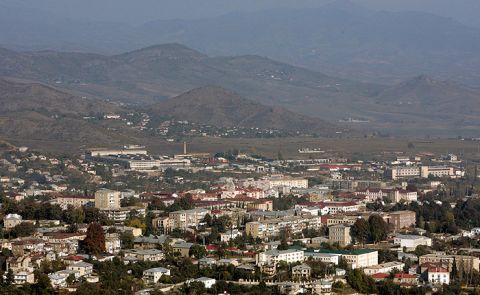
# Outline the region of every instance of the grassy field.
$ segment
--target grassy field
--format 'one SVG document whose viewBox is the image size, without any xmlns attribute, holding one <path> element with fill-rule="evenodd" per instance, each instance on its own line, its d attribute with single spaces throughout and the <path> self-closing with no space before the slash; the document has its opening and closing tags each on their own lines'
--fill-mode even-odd
<svg viewBox="0 0 480 295">
<path fill-rule="evenodd" d="M 340 156 L 358 158 L 371 158 L 402 153 L 409 155 L 414 155 L 420 153 L 433 153 L 437 155 L 449 153 L 453 153 L 470 160 L 480 160 L 480 142 L 468 141 L 453 139 L 436 139 L 428 140 L 397 138 L 317 138 L 299 137 L 264 139 L 225 138 L 198 137 L 187 140 L 189 153 L 201 152 L 216 153 L 236 149 L 242 152 L 258 154 L 272 158 L 276 158 L 280 152 L 284 158 L 307 158 L 312 157 L 319 158 L 334 154 Z M 95 146 L 89 146 L 84 143 L 54 141 L 23 141 L 9 140 L 17 146 L 25 145 L 37 150 L 68 153 L 78 153 Z M 183 152 L 183 142 L 169 142 L 153 137 L 148 139 L 140 139 L 136 138 L 130 142 L 119 143 L 112 147 L 119 147 L 123 145 L 132 143 L 145 145 L 152 154 L 178 154 Z M 297 150 L 301 148 L 319 148 L 327 152 L 324 154 L 300 154 Z"/>
</svg>

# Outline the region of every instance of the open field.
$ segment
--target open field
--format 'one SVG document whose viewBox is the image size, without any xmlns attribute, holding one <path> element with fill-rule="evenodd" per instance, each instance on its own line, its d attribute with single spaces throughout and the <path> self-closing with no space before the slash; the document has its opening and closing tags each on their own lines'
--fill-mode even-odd
<svg viewBox="0 0 480 295">
<path fill-rule="evenodd" d="M 434 139 L 428 140 L 400 138 L 315 138 L 299 137 L 264 139 L 238 138 L 222 138 L 199 137 L 188 139 L 188 152 L 203 152 L 214 153 L 236 149 L 242 152 L 258 154 L 273 158 L 277 158 L 279 151 L 284 158 L 307 158 L 311 157 L 320 158 L 326 156 L 325 154 L 298 154 L 298 148 L 320 148 L 328 154 L 335 152 L 336 155 L 357 158 L 371 158 L 400 152 L 409 155 L 426 152 L 437 154 L 453 153 L 470 160 L 480 160 L 480 142 L 472 141 L 465 141 L 454 139 Z M 18 146 L 25 145 L 35 149 L 54 152 L 75 153 L 81 152 L 86 149 L 95 147 L 76 142 L 46 141 L 20 141 L 9 139 L 8 141 Z M 132 138 L 132 142 L 125 142 L 112 147 L 118 147 L 125 144 L 144 144 L 150 152 L 156 154 L 178 154 L 183 152 L 183 142 L 169 142 L 154 137 L 150 138 Z"/>
</svg>

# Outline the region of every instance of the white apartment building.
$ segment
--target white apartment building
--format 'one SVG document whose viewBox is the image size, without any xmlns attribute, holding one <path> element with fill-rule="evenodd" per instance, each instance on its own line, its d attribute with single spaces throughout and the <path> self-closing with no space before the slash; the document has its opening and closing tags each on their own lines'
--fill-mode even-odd
<svg viewBox="0 0 480 295">
<path fill-rule="evenodd" d="M 450 282 L 450 274 L 448 270 L 444 268 L 440 267 L 432 267 L 428 269 L 428 282 L 435 285 L 440 285 L 447 284 L 447 286 Z"/>
<path fill-rule="evenodd" d="M 431 246 L 432 244 L 432 239 L 424 236 L 416 235 L 405 235 L 397 234 L 394 239 L 394 245 L 398 245 L 402 248 L 406 246 L 407 250 L 414 250 L 418 245 Z"/>
<path fill-rule="evenodd" d="M 334 254 L 339 255 L 350 265 L 352 269 L 359 268 L 370 267 L 368 266 L 378 265 L 378 250 L 365 249 L 345 250 L 327 250 L 321 249 L 323 250 L 318 250 L 310 251 L 308 252 L 319 253 Z M 308 256 L 311 254 L 307 254 L 307 258 Z"/>
<path fill-rule="evenodd" d="M 256 265 L 276 264 L 281 261 L 283 261 L 287 263 L 302 262 L 304 261 L 304 251 L 300 250 L 291 249 L 287 250 L 271 250 L 263 252 L 257 254 L 256 259 Z"/>
<path fill-rule="evenodd" d="M 306 260 L 307 260 L 311 259 L 315 261 L 319 261 L 324 263 L 338 265 L 341 255 L 339 254 L 326 253 L 310 252 L 305 252 L 304 255 Z"/>
</svg>

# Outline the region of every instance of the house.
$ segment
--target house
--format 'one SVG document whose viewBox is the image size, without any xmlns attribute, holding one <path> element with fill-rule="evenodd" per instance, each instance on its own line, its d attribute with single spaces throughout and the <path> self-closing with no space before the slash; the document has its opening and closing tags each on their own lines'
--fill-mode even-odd
<svg viewBox="0 0 480 295">
<path fill-rule="evenodd" d="M 172 249 L 174 254 L 178 254 L 177 253 L 182 257 L 190 257 L 190 252 L 189 254 L 190 249 L 193 245 L 193 243 L 188 243 L 184 241 L 180 241 L 172 245 Z"/>
<path fill-rule="evenodd" d="M 89 263 L 85 262 L 77 262 L 79 263 L 72 264 L 68 266 L 67 265 L 67 270 L 73 271 L 77 271 L 78 272 L 80 277 L 81 277 L 92 274 L 93 272 L 93 265 Z"/>
<path fill-rule="evenodd" d="M 16 226 L 23 222 L 22 216 L 21 216 L 17 214 L 7 214 L 4 218 L 4 228 L 7 230 L 11 229 Z"/>
<path fill-rule="evenodd" d="M 221 243 L 222 242 L 226 242 L 227 244 L 230 240 L 234 239 L 239 236 L 242 236 L 242 232 L 239 231 L 235 229 L 236 230 L 229 230 L 225 233 L 221 233 L 220 236 Z"/>
<path fill-rule="evenodd" d="M 68 270 L 62 270 L 52 273 L 48 274 L 48 276 L 53 287 L 56 288 L 63 287 L 67 287 L 67 278 L 71 275 L 73 275 L 77 280 L 80 276 L 80 275 L 78 271 L 74 271 L 70 270 L 66 269 Z"/>
<path fill-rule="evenodd" d="M 428 282 L 435 285 L 440 285 L 447 284 L 447 286 L 450 282 L 450 274 L 448 270 L 448 269 L 441 267 L 429 267 L 427 273 L 428 271 Z"/>
<path fill-rule="evenodd" d="M 395 262 L 389 262 L 371 266 L 363 268 L 365 274 L 370 275 L 370 276 L 377 273 L 389 273 L 395 270 L 399 270 L 401 271 L 405 265 L 403 262 L 397 262 L 393 261 Z"/>
<path fill-rule="evenodd" d="M 388 278 L 389 276 L 389 274 L 387 273 L 375 273 L 371 275 L 371 278 L 375 280 L 377 282 L 382 281 Z"/>
<path fill-rule="evenodd" d="M 198 260 L 198 266 L 201 268 L 211 268 L 217 265 L 217 260 L 213 258 L 205 257 Z"/>
<path fill-rule="evenodd" d="M 207 290 L 208 289 L 212 288 L 216 283 L 216 280 L 212 278 L 205 277 L 201 277 L 197 279 L 193 279 L 187 280 L 187 282 L 185 283 L 189 284 L 193 282 L 198 282 L 203 283 L 203 284 Z"/>
<path fill-rule="evenodd" d="M 143 280 L 148 284 L 154 284 L 158 283 L 158 282 L 163 275 L 171 276 L 170 275 L 170 270 L 166 268 L 160 267 L 156 267 L 158 268 L 153 268 L 143 271 Z"/>
<path fill-rule="evenodd" d="M 106 252 L 108 253 L 115 254 L 121 251 L 121 241 L 120 237 L 118 233 L 106 233 L 105 236 L 105 244 Z"/>
<path fill-rule="evenodd" d="M 152 261 L 150 262 L 160 261 L 164 259 L 164 253 L 160 250 L 156 249 L 152 249 L 142 250 L 135 249 L 131 250 L 125 251 L 125 257 L 127 260 L 136 261 L 134 260 L 141 261 Z"/>
<path fill-rule="evenodd" d="M 35 281 L 35 277 L 33 272 L 25 271 L 19 271 L 21 272 L 14 273 L 14 284 L 18 285 L 29 284 L 33 284 Z"/>
<path fill-rule="evenodd" d="M 137 249 L 158 249 L 158 247 L 162 247 L 164 243 L 168 240 L 168 236 L 166 235 L 161 235 L 157 236 L 153 235 L 148 235 L 150 236 L 144 236 L 136 237 L 134 240 L 134 248 Z"/>
<path fill-rule="evenodd" d="M 418 283 L 418 279 L 416 274 L 402 273 L 396 273 L 394 276 L 394 280 L 393 278 L 394 283 L 404 285 L 402 284 L 409 285 L 417 285 Z"/>
<path fill-rule="evenodd" d="M 310 266 L 306 264 L 299 264 L 301 265 L 294 266 L 292 269 L 292 276 L 293 280 L 303 281 L 306 280 L 310 279 L 312 270 Z"/>
</svg>

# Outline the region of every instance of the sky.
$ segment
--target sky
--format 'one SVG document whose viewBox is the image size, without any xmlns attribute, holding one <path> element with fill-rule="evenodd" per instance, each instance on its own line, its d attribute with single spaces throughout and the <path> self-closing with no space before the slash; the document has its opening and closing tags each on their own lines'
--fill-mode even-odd
<svg viewBox="0 0 480 295">
<path fill-rule="evenodd" d="M 148 21 L 158 19 L 170 19 L 179 18 L 186 19 L 210 17 L 236 11 L 255 11 L 273 8 L 284 7 L 304 8 L 309 7 L 319 7 L 333 0 L 0 0 L 0 4 L 7 6 L 15 6 L 42 10 L 71 18 L 95 21 L 106 21 L 121 22 L 133 24 L 141 24 Z M 422 11 L 453 18 L 465 24 L 480 27 L 480 0 L 350 0 L 371 9 L 400 11 L 398 10 Z"/>
</svg>

